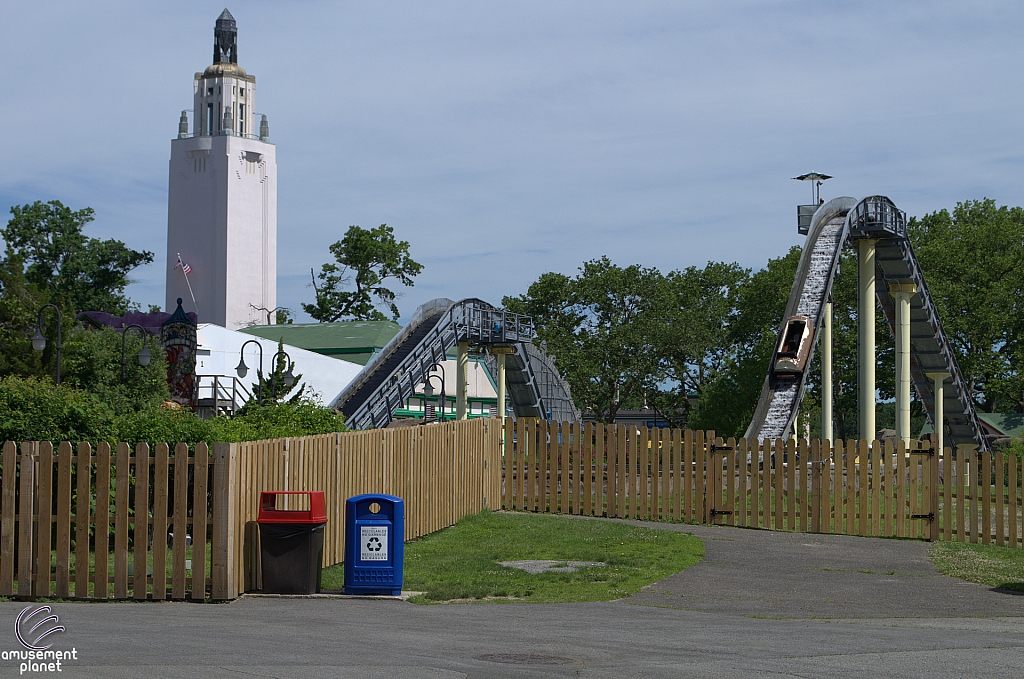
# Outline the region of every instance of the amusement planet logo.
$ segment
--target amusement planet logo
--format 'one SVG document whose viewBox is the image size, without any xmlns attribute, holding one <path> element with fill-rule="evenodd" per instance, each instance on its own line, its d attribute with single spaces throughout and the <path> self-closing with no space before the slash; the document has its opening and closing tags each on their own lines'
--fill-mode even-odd
<svg viewBox="0 0 1024 679">
<path fill-rule="evenodd" d="M 59 619 L 56 614 L 52 614 L 50 606 L 41 606 L 34 608 L 28 605 L 17 617 L 15 624 L 15 635 L 24 649 L 0 651 L 0 658 L 6 661 L 13 660 L 20 661 L 20 675 L 29 672 L 62 672 L 64 660 L 77 660 L 77 649 L 65 650 L 50 650 L 53 643 L 51 635 L 65 632 L 65 627 L 59 624 Z"/>
</svg>

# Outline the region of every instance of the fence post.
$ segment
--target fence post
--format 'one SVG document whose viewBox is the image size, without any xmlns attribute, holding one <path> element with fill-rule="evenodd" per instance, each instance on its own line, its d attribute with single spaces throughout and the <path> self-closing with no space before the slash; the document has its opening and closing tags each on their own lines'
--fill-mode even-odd
<svg viewBox="0 0 1024 679">
<path fill-rule="evenodd" d="M 703 518 L 702 523 L 708 524 L 713 523 L 713 517 L 711 512 L 714 507 L 714 500 L 708 497 L 711 494 L 714 483 L 712 452 L 716 439 L 716 432 L 713 430 L 707 430 L 705 434 L 704 443 L 701 456 L 703 464 L 702 480 L 703 492 Z"/>
<path fill-rule="evenodd" d="M 237 594 L 234 569 L 235 565 L 235 532 L 240 529 L 236 524 L 236 480 L 237 444 L 215 443 L 214 450 L 213 526 L 211 564 L 211 598 L 215 600 L 225 600 L 237 598 Z"/>
<path fill-rule="evenodd" d="M 929 527 L 929 541 L 936 541 L 940 540 L 939 521 L 940 512 L 939 505 L 939 499 L 940 495 L 939 488 L 939 468 L 941 451 L 936 446 L 936 436 L 934 433 L 931 438 L 931 448 L 929 476 L 929 511 L 932 515 Z"/>
</svg>

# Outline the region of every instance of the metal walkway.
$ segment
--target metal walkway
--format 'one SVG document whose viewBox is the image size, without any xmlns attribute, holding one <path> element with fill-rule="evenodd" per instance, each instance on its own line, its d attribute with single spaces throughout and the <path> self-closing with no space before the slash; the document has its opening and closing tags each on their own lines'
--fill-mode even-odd
<svg viewBox="0 0 1024 679">
<path fill-rule="evenodd" d="M 925 412 L 934 425 L 934 385 L 925 373 L 942 371 L 950 373 L 952 385 L 944 390 L 945 440 L 950 444 L 976 444 L 988 449 L 969 392 L 945 336 L 938 314 L 907 236 L 905 215 L 885 196 L 872 196 L 858 202 L 850 197 L 837 198 L 825 204 L 814 214 L 780 330 L 780 339 L 791 316 L 802 315 L 813 320 L 812 356 L 818 340 L 826 301 L 830 298 L 842 251 L 853 239 L 876 238 L 876 296 L 894 335 L 896 320 L 894 303 L 889 291 L 889 284 L 916 284 L 917 292 L 911 299 L 911 381 Z M 749 439 L 783 438 L 790 435 L 812 367 L 810 358 L 799 379 L 779 381 L 770 369 L 753 419 L 745 435 Z"/>
<path fill-rule="evenodd" d="M 506 357 L 506 380 L 509 397 L 516 417 L 548 417 L 579 421 L 579 413 L 574 407 L 569 389 L 549 359 L 532 344 L 534 330 L 531 318 L 504 311 L 478 299 L 452 300 L 439 298 L 420 305 L 403 329 L 363 369 L 332 405 L 345 415 L 347 426 L 353 429 L 379 428 L 386 426 L 435 366 L 446 358 L 447 353 L 461 341 L 484 347 L 494 345 L 515 347 L 515 353 Z M 496 361 L 489 353 L 485 359 L 489 369 L 496 375 Z"/>
</svg>

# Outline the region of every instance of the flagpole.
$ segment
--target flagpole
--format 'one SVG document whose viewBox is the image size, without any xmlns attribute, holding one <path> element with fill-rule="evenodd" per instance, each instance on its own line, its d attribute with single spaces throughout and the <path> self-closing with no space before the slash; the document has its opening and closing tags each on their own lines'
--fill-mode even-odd
<svg viewBox="0 0 1024 679">
<path fill-rule="evenodd" d="M 180 254 L 181 253 L 177 253 L 178 267 L 182 268 L 181 269 L 187 285 L 193 302 L 193 304 L 196 310 L 197 318 L 198 320 L 199 314 L 199 310 L 186 272 L 184 264 L 181 259 Z"/>
</svg>

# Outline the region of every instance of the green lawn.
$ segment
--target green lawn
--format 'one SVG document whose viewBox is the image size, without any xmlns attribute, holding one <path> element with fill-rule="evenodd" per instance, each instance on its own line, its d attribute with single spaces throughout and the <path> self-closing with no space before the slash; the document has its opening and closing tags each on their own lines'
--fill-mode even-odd
<svg viewBox="0 0 1024 679">
<path fill-rule="evenodd" d="M 645 586 L 697 563 L 705 553 L 702 542 L 691 534 L 636 527 L 614 522 L 522 513 L 495 513 L 486 511 L 462 520 L 457 525 L 407 544 L 405 550 L 403 590 L 426 592 L 412 599 L 420 604 L 456 600 L 521 601 L 538 603 L 604 601 L 629 596 Z M 570 561 L 603 562 L 606 566 L 581 568 L 573 573 L 531 573 L 503 566 L 498 562 L 527 559 Z M 338 564 L 322 571 L 323 590 L 342 589 L 344 581 L 343 564 Z"/>
<path fill-rule="evenodd" d="M 1024 591 L 1024 550 L 998 546 L 949 542 L 938 542 L 932 549 L 930 555 L 938 570 L 946 575 L 960 578 L 965 580 L 1008 590 Z"/>
</svg>

